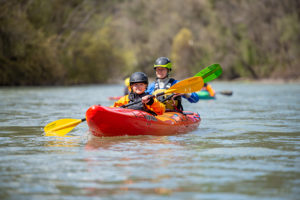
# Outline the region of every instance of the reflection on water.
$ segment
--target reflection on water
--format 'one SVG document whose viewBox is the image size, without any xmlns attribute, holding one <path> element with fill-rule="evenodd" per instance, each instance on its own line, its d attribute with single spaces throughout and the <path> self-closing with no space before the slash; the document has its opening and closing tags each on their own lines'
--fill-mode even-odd
<svg viewBox="0 0 300 200">
<path fill-rule="evenodd" d="M 164 158 L 167 154 L 169 159 L 173 159 L 172 147 L 178 144 L 167 139 L 169 137 L 157 137 L 147 136 L 103 138 L 98 138 L 91 135 L 86 145 L 86 150 L 97 152 L 97 156 L 92 156 L 86 159 L 90 173 L 91 172 L 100 174 L 101 178 L 97 180 L 97 187 L 87 188 L 89 196 L 103 196 L 114 194 L 117 188 L 119 194 L 131 192 L 136 192 L 144 194 L 150 194 L 169 195 L 174 191 L 156 183 L 158 183 L 170 179 L 170 175 L 166 174 L 162 174 L 158 176 L 152 176 L 150 171 L 147 168 L 147 163 L 142 163 L 143 160 L 157 163 L 155 168 L 164 168 L 168 167 L 170 163 Z M 103 167 L 108 165 L 110 165 L 108 171 L 103 171 Z M 147 182 L 156 185 L 149 188 L 146 186 Z M 107 185 L 112 185 L 110 184 L 116 185 L 112 188 L 107 188 Z M 141 181 L 139 177 L 139 174 L 144 175 Z M 150 176 L 145 176 L 148 172 Z M 111 165 L 112 159 L 113 161 L 113 165 Z M 141 187 L 142 184 L 146 185 Z"/>
<path fill-rule="evenodd" d="M 213 83 L 215 91 L 233 90 L 234 94 L 230 97 L 218 94 L 217 100 L 203 101 L 196 104 L 183 103 L 186 110 L 198 111 L 203 119 L 197 130 L 187 134 L 165 137 L 147 136 L 100 138 L 89 135 L 87 123 L 81 123 L 65 137 L 45 137 L 43 131 L 45 125 L 58 119 L 69 118 L 79 119 L 84 118 L 86 109 L 92 104 L 110 105 L 114 102 L 108 100 L 108 96 L 117 96 L 122 93 L 123 87 L 118 85 L 69 87 L 21 88 L 0 88 L 0 199 L 7 199 L 167 199 L 297 199 L 300 195 L 300 93 L 300 84 L 221 83 Z"/>
<path fill-rule="evenodd" d="M 115 147 L 119 144 L 123 144 L 129 142 L 132 144 L 136 144 L 137 141 L 142 142 L 146 144 L 150 144 L 151 146 L 155 144 L 161 144 L 165 147 L 168 147 L 165 145 L 170 144 L 174 144 L 177 142 L 171 142 L 168 138 L 167 136 L 156 137 L 148 136 L 135 136 L 115 137 L 98 137 L 91 135 L 89 135 L 89 139 L 86 145 L 86 149 L 88 150 L 92 150 L 107 149 L 111 147 Z M 121 150 L 125 150 L 127 149 L 123 149 Z"/>
<path fill-rule="evenodd" d="M 52 140 L 48 140 L 45 144 L 45 146 L 50 147 L 80 147 L 81 138 L 78 136 L 70 136 L 66 135 L 66 136 L 57 137 L 53 137 L 53 139 Z"/>
</svg>

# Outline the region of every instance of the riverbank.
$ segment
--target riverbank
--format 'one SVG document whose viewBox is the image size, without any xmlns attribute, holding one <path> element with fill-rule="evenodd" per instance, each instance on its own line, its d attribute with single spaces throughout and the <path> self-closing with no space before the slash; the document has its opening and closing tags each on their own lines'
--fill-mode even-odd
<svg viewBox="0 0 300 200">
<path fill-rule="evenodd" d="M 209 83 L 223 82 L 240 83 L 252 83 L 271 84 L 280 84 L 295 83 L 300 84 L 300 77 L 296 79 L 276 79 L 272 78 L 268 79 L 259 79 L 253 80 L 255 79 L 240 78 L 232 80 L 215 80 Z M 124 80 L 120 79 L 121 80 L 112 79 L 114 80 L 108 80 L 107 82 L 103 83 L 89 83 L 83 84 L 85 83 L 79 84 L 65 84 L 45 85 L 46 84 L 38 85 L 14 85 L 4 86 L 0 86 L 0 88 L 20 87 L 62 87 L 67 86 L 65 87 L 72 86 L 79 86 L 98 85 L 105 85 L 120 84 L 124 84 Z M 149 81 L 149 83 L 155 81 L 155 78 L 151 78 L 150 76 Z M 174 77 L 175 79 L 177 78 L 175 77 Z"/>
</svg>

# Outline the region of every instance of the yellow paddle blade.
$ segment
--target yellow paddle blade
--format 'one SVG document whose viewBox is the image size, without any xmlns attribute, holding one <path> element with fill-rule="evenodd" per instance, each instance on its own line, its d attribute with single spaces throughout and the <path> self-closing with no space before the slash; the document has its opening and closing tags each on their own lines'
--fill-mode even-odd
<svg viewBox="0 0 300 200">
<path fill-rule="evenodd" d="M 200 91 L 204 85 L 204 83 L 202 77 L 192 77 L 183 80 L 175 84 L 167 90 L 166 89 L 165 94 L 168 93 L 190 93 L 198 91 Z"/>
<path fill-rule="evenodd" d="M 65 135 L 78 125 L 80 123 L 86 119 L 59 119 L 61 120 L 57 120 L 48 124 L 44 127 L 45 135 L 46 136 L 63 136 Z"/>
</svg>

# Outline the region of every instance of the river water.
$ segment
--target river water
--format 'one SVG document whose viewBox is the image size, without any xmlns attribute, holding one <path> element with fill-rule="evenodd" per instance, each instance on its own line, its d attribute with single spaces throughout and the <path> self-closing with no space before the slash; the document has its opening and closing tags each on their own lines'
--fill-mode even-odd
<svg viewBox="0 0 300 200">
<path fill-rule="evenodd" d="M 44 137 L 43 128 L 47 123 L 64 118 L 84 119 L 87 108 L 93 104 L 112 105 L 113 102 L 108 100 L 108 96 L 119 96 L 123 90 L 122 85 L 101 85 L 69 87 L 44 87 L 0 88 L 0 199 L 30 200 L 35 199 L 90 199 L 223 199 L 300 199 L 300 84 L 229 83 L 223 82 L 216 82 L 211 84 L 216 91 L 233 90 L 233 96 L 217 95 L 217 100 L 205 100 L 194 104 L 184 103 L 185 110 L 196 111 L 200 113 L 202 121 L 198 129 L 187 134 L 161 137 L 149 136 L 102 138 L 92 137 L 85 122 L 80 124 L 65 137 Z"/>
</svg>

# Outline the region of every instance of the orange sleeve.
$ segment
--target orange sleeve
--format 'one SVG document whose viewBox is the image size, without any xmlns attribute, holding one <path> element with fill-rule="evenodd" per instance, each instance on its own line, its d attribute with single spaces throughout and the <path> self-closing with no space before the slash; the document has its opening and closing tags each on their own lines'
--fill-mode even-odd
<svg viewBox="0 0 300 200">
<path fill-rule="evenodd" d="M 155 99 L 153 99 L 154 101 L 152 105 L 149 105 L 145 104 L 146 108 L 154 112 L 158 115 L 162 115 L 165 111 L 165 105 L 157 100 L 157 99 L 153 98 Z M 126 96 L 124 96 L 114 103 L 113 107 L 119 107 L 125 105 L 129 103 L 129 98 L 127 94 Z"/>
<path fill-rule="evenodd" d="M 210 96 L 215 96 L 215 92 L 211 86 L 209 85 L 207 85 L 207 91 L 209 92 Z"/>
<path fill-rule="evenodd" d="M 119 107 L 123 105 L 125 105 L 129 103 L 129 99 L 127 94 L 126 96 L 124 96 L 114 103 L 113 107 Z"/>
<path fill-rule="evenodd" d="M 162 115 L 165 111 L 165 105 L 157 100 L 156 98 L 152 99 L 154 100 L 154 103 L 151 105 L 149 105 L 145 104 L 146 107 L 150 110 L 154 112 L 158 115 Z"/>
</svg>

